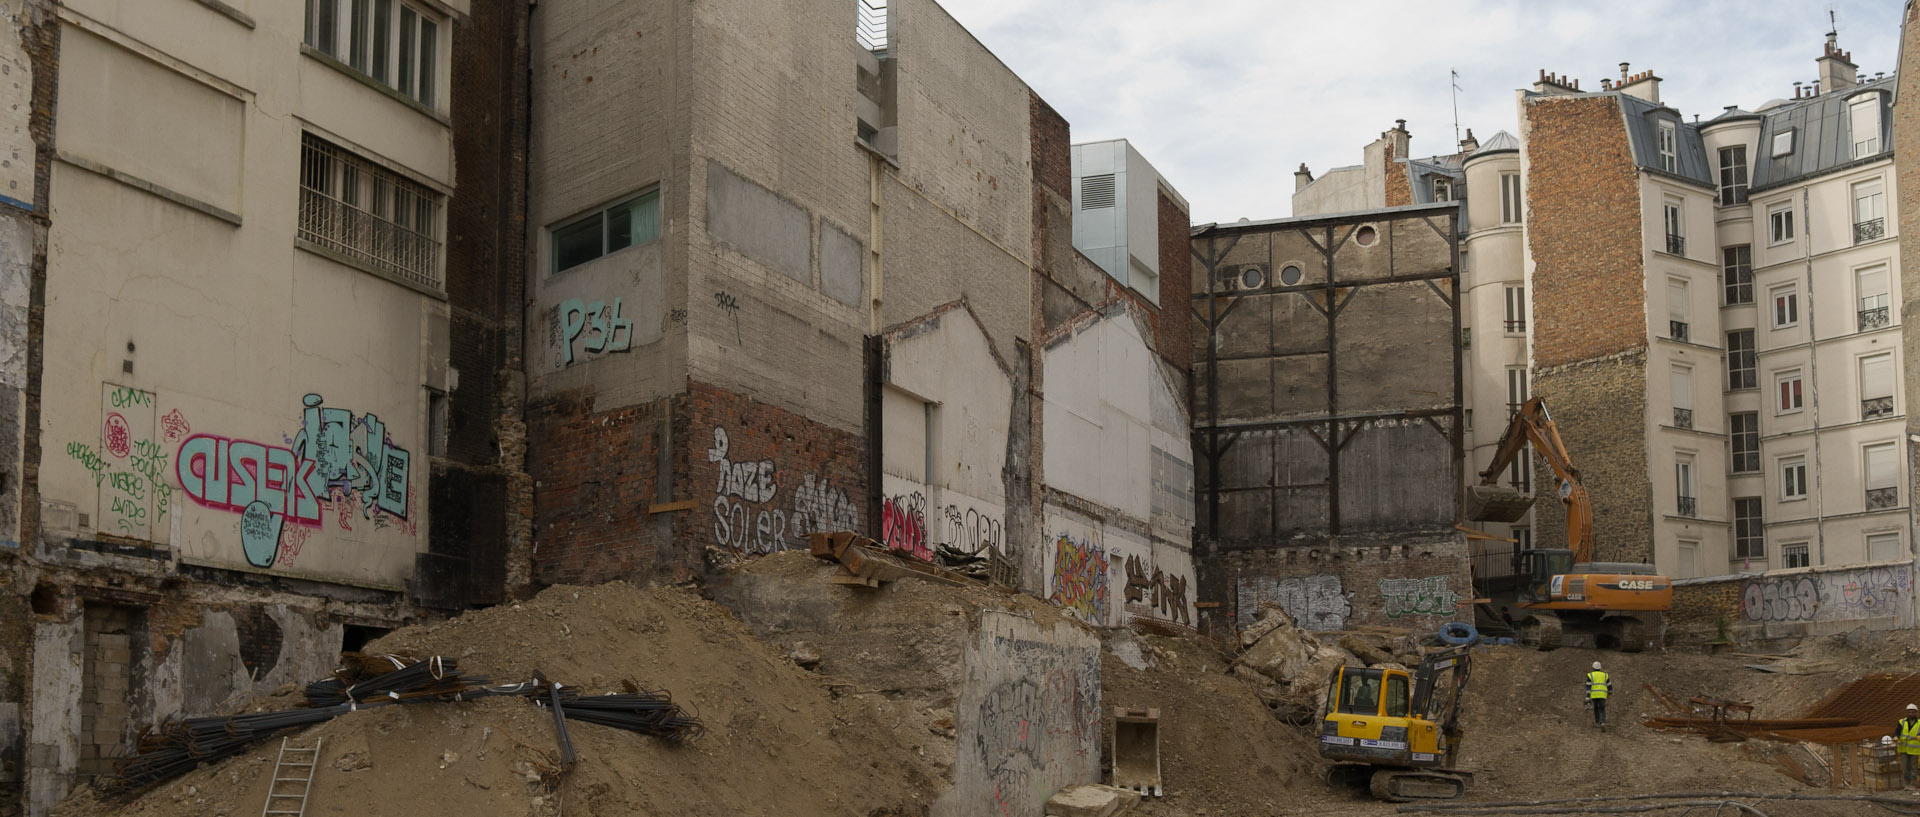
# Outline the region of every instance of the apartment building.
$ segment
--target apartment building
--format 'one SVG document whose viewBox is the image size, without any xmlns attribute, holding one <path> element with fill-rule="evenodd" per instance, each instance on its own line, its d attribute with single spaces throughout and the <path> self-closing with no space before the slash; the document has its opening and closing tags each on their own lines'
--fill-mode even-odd
<svg viewBox="0 0 1920 817">
<path fill-rule="evenodd" d="M 514 253 L 499 216 L 511 210 L 518 76 L 499 70 L 525 26 L 516 9 L 457 0 L 173 0 L 132 3 L 81 0 L 12 3 L 0 48 L 10 158 L 0 162 L 5 368 L 0 414 L 5 536 L 0 569 L 8 585 L 0 657 L 0 813 L 42 814 L 75 783 L 108 771 L 138 730 L 170 717 L 212 714 L 239 698 L 325 675 L 344 649 L 420 616 L 500 598 L 511 517 L 515 412 L 502 392 L 502 336 L 517 336 L 517 275 L 502 276 L 499 255 Z M 456 201 L 455 189 L 471 180 L 477 197 Z M 456 170 L 456 156 L 495 177 Z"/>
</svg>

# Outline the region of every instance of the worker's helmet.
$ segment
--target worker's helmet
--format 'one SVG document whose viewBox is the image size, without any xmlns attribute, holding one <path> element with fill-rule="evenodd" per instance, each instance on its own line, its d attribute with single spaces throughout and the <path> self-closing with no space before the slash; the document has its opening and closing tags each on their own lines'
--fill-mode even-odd
<svg viewBox="0 0 1920 817">
<path fill-rule="evenodd" d="M 1891 736 L 1883 736 L 1882 741 L 1882 745 L 1890 746 L 1894 744 L 1894 738 Z"/>
<path fill-rule="evenodd" d="M 1906 704 L 1906 709 L 1909 711 L 1920 711 L 1920 707 L 1912 703 Z"/>
<path fill-rule="evenodd" d="M 1592 665 L 1592 670 L 1601 670 L 1602 666 L 1599 661 L 1595 661 Z"/>
</svg>

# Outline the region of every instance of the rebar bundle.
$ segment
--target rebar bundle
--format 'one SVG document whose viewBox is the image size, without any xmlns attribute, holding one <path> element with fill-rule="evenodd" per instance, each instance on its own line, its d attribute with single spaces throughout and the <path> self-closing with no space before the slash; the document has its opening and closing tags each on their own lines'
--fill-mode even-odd
<svg viewBox="0 0 1920 817">
<path fill-rule="evenodd" d="M 615 727 L 648 735 L 676 744 L 704 733 L 703 723 L 672 702 L 668 693 L 647 691 L 604 695 L 567 697 L 567 690 L 561 690 L 560 707 L 566 718 Z"/>
</svg>

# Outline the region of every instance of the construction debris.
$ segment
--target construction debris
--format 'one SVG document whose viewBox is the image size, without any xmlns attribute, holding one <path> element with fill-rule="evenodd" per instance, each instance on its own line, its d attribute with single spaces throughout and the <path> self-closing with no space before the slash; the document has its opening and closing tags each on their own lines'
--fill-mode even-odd
<svg viewBox="0 0 1920 817">
<path fill-rule="evenodd" d="M 1234 662 L 1233 673 L 1257 684 L 1278 684 L 1295 697 L 1316 698 L 1335 667 L 1366 663 L 1344 649 L 1324 644 L 1311 634 L 1297 626 L 1292 617 L 1278 605 L 1264 604 L 1260 607 L 1258 622 L 1241 635 L 1244 649 Z M 1386 657 L 1378 649 L 1369 649 L 1372 653 Z"/>
<path fill-rule="evenodd" d="M 1130 812 L 1141 798 L 1137 793 L 1123 789 L 1096 784 L 1077 784 L 1064 787 L 1054 794 L 1045 804 L 1045 817 L 1109 817 Z"/>
</svg>

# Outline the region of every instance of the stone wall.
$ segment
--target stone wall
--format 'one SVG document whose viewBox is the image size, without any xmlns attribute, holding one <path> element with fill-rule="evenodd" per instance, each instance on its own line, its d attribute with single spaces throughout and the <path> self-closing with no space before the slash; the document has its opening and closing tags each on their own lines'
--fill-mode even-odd
<svg viewBox="0 0 1920 817">
<path fill-rule="evenodd" d="M 1411 537 L 1342 537 L 1337 545 L 1303 546 L 1217 550 L 1201 562 L 1202 598 L 1220 600 L 1222 607 L 1203 612 L 1202 628 L 1212 631 L 1240 627 L 1254 620 L 1261 602 L 1279 602 L 1305 629 L 1327 631 L 1359 625 L 1393 626 L 1427 631 L 1453 620 L 1472 621 L 1471 610 L 1458 604 L 1472 597 L 1465 537 L 1454 534 Z"/>
<path fill-rule="evenodd" d="M 1642 348 L 1575 364 L 1535 368 L 1532 392 L 1548 406 L 1574 466 L 1579 469 L 1594 510 L 1595 560 L 1653 563 L 1653 496 L 1646 465 L 1646 349 Z M 1542 547 L 1566 547 L 1565 506 L 1555 499 L 1552 471 L 1535 455 L 1535 545 Z"/>
<path fill-rule="evenodd" d="M 1849 567 L 1801 569 L 1676 583 L 1674 605 L 1670 622 L 1671 638 L 1682 640 L 1715 640 L 1722 632 L 1735 643 L 1835 634 L 1859 630 L 1878 631 L 1913 628 L 1915 620 L 1915 570 L 1910 563 L 1898 562 Z"/>
</svg>

